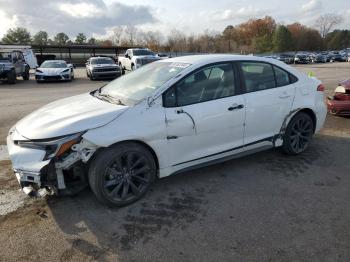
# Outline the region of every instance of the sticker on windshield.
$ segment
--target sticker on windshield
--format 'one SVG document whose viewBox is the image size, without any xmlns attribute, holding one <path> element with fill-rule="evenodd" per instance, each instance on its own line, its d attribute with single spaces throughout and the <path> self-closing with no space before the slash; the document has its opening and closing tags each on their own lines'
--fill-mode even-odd
<svg viewBox="0 0 350 262">
<path fill-rule="evenodd" d="M 175 62 L 172 63 L 168 66 L 182 68 L 186 68 L 192 64 L 187 63 Z"/>
</svg>

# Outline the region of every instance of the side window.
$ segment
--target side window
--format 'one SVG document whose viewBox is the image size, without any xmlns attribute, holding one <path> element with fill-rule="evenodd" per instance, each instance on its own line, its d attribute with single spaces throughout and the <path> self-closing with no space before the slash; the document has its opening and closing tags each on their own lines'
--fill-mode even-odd
<svg viewBox="0 0 350 262">
<path fill-rule="evenodd" d="M 231 64 L 221 64 L 219 65 L 211 66 L 196 72 L 188 76 L 166 91 L 163 95 L 163 105 L 166 107 L 170 107 L 183 106 L 207 101 L 235 95 L 235 81 L 233 68 Z"/>
<path fill-rule="evenodd" d="M 277 87 L 285 86 L 290 84 L 289 73 L 278 67 L 274 66 L 274 68 L 276 80 Z"/>
<path fill-rule="evenodd" d="M 298 81 L 298 78 L 295 76 L 291 74 L 289 74 L 290 82 L 292 84 Z"/>
<path fill-rule="evenodd" d="M 272 65 L 266 63 L 260 62 L 241 62 L 240 64 L 244 79 L 245 86 L 246 88 L 246 92 L 252 92 L 264 90 L 274 88 L 276 87 L 274 74 L 273 70 Z"/>
<path fill-rule="evenodd" d="M 176 107 L 176 88 L 174 87 L 172 87 L 166 91 L 163 96 L 163 105 L 166 107 Z"/>
<path fill-rule="evenodd" d="M 221 64 L 202 69 L 187 77 L 183 80 L 176 84 L 177 106 L 183 106 L 207 101 L 221 98 L 234 95 L 235 93 L 235 88 L 234 73 L 233 68 L 231 64 Z"/>
</svg>

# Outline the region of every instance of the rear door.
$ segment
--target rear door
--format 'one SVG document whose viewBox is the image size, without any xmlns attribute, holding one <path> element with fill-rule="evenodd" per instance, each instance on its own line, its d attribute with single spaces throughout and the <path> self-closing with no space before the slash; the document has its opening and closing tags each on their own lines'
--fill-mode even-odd
<svg viewBox="0 0 350 262">
<path fill-rule="evenodd" d="M 244 100 L 237 87 L 236 76 L 231 63 L 224 63 L 209 66 L 199 70 L 188 76 L 179 82 L 165 93 L 163 97 L 163 104 L 165 109 L 167 128 L 167 136 L 169 148 L 169 152 L 172 166 L 186 165 L 196 164 L 196 161 L 204 161 L 209 157 L 217 157 L 221 154 L 243 145 L 244 119 L 245 115 Z"/>
<path fill-rule="evenodd" d="M 268 63 L 249 61 L 244 62 L 240 62 L 239 65 L 243 84 L 246 92 L 244 95 L 246 106 L 246 115 L 244 137 L 244 144 L 254 143 L 263 140 L 272 140 L 272 137 L 279 133 L 284 120 L 291 110 L 295 92 L 295 86 L 293 83 L 293 77 L 286 71 L 278 67 Z"/>
</svg>

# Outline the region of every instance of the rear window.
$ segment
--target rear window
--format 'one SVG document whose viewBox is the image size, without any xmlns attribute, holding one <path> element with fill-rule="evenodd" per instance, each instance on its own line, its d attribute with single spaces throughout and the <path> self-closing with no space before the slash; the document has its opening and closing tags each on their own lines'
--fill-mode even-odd
<svg viewBox="0 0 350 262">
<path fill-rule="evenodd" d="M 279 87 L 287 85 L 291 84 L 290 83 L 289 73 L 278 67 L 274 66 L 275 75 L 276 79 L 276 86 Z"/>
<path fill-rule="evenodd" d="M 96 64 L 114 64 L 114 63 L 113 59 L 109 58 L 97 58 L 95 59 L 91 59 L 91 64 L 95 65 Z"/>
</svg>

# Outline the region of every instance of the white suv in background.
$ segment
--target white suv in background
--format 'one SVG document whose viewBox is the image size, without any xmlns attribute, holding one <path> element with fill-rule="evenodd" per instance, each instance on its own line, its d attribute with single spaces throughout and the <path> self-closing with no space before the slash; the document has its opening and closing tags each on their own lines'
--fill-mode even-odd
<svg viewBox="0 0 350 262">
<path fill-rule="evenodd" d="M 71 193 L 89 184 L 98 199 L 107 205 L 120 206 L 130 204 L 143 196 L 157 177 L 161 178 L 172 174 L 241 156 L 274 147 L 281 147 L 287 154 L 298 154 L 306 150 L 314 133 L 320 130 L 326 117 L 326 107 L 324 101 L 324 87 L 318 79 L 311 78 L 282 62 L 272 59 L 249 56 L 223 55 L 197 55 L 161 60 L 144 66 L 133 72 L 119 78 L 92 92 L 56 101 L 32 113 L 20 121 L 10 130 L 7 140 L 8 148 L 14 171 L 20 183 L 27 193 L 45 189 L 53 193 Z"/>
</svg>

